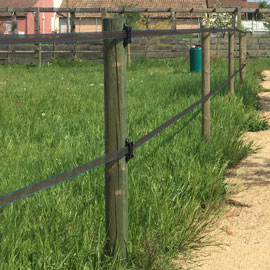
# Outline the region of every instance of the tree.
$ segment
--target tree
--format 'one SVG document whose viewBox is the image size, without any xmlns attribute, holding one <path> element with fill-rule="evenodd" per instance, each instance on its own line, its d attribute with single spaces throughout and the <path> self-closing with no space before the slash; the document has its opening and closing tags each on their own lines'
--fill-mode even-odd
<svg viewBox="0 0 270 270">
<path fill-rule="evenodd" d="M 259 19 L 263 20 L 264 24 L 264 26 L 270 30 L 270 15 L 268 14 L 259 14 Z M 265 1 L 263 1 L 259 3 L 259 8 L 266 8 L 264 9 L 270 8 L 270 4 L 269 4 Z"/>
<path fill-rule="evenodd" d="M 209 14 L 206 20 L 210 27 L 225 28 L 231 27 L 232 25 L 232 18 L 231 14 L 227 13 L 213 13 Z M 217 1 L 216 7 L 219 8 L 223 7 L 221 6 L 223 5 L 219 2 L 221 1 Z M 225 33 L 223 33 L 223 38 L 225 35 Z"/>
<path fill-rule="evenodd" d="M 123 18 L 124 18 L 126 23 L 128 24 L 126 25 L 132 26 L 134 29 L 136 22 L 140 20 L 140 14 L 136 12 L 137 13 L 125 13 L 123 14 Z M 118 7 L 120 8 L 133 8 L 136 6 L 134 5 L 129 5 L 123 4 Z"/>
</svg>

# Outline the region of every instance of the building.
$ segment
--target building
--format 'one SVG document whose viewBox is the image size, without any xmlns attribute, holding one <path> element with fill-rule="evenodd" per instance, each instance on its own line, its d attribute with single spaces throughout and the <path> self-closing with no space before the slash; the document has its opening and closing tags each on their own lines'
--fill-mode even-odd
<svg viewBox="0 0 270 270">
<path fill-rule="evenodd" d="M 125 7 L 144 8 L 206 8 L 206 0 L 157 0 L 153 1 L 147 0 L 99 0 L 92 1 L 78 0 L 63 0 L 61 8 L 116 8 L 123 7 L 123 3 Z M 102 25 L 102 19 L 100 13 L 94 14 L 80 14 L 76 13 L 75 26 L 75 32 L 84 32 L 101 31 Z M 189 14 L 176 14 L 177 19 L 177 23 L 176 25 L 177 29 L 184 28 L 196 28 L 200 27 L 200 20 L 205 14 L 191 13 Z M 165 19 L 169 22 L 171 14 L 155 13 L 150 15 L 150 19 L 154 21 Z M 59 18 L 59 32 L 66 32 L 67 26 L 67 18 L 63 16 Z M 150 14 L 141 14 L 146 17 Z"/>
<path fill-rule="evenodd" d="M 218 6 L 227 7 L 233 7 L 250 8 L 255 9 L 259 8 L 259 3 L 257 2 L 249 2 L 246 0 L 207 0 L 207 3 L 208 7 L 214 7 Z"/>
<path fill-rule="evenodd" d="M 44 7 L 54 7 L 54 0 L 0 0 L 0 8 L 23 8 Z M 27 12 L 23 13 L 18 13 L 17 16 L 18 34 L 34 34 L 34 14 L 31 12 Z M 55 17 L 53 13 L 40 13 L 40 33 L 52 33 L 53 18 Z M 0 13 L 0 34 L 12 34 L 11 23 L 11 19 L 12 13 Z"/>
</svg>

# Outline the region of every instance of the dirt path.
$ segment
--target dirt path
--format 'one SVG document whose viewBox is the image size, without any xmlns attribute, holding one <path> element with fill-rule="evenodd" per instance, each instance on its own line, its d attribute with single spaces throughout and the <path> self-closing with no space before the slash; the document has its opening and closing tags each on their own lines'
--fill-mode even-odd
<svg viewBox="0 0 270 270">
<path fill-rule="evenodd" d="M 207 247 L 202 250 L 201 254 L 195 263 L 184 265 L 183 269 L 202 270 L 270 270 L 270 130 L 253 133 L 246 133 L 247 140 L 252 140 L 260 149 L 241 162 L 238 166 L 229 173 L 227 181 L 236 186 L 231 196 L 227 201 L 226 210 L 225 214 L 218 224 L 218 228 L 215 232 L 217 242 L 222 243 L 222 247 Z M 270 92 L 264 92 L 260 94 L 263 109 L 262 116 L 270 122 Z M 270 71 L 265 71 L 262 85 L 266 90 L 270 91 Z"/>
</svg>

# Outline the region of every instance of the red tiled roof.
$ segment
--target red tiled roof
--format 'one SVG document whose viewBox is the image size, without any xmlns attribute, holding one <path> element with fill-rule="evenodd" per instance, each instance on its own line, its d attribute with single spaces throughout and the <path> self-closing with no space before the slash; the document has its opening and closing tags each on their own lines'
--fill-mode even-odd
<svg viewBox="0 0 270 270">
<path fill-rule="evenodd" d="M 124 6 L 138 8 L 206 8 L 206 0 L 91 0 L 93 1 L 85 0 L 68 0 L 69 3 L 67 7 L 67 0 L 63 0 L 61 7 L 64 8 L 68 7 L 73 8 L 118 8 Z M 178 14 L 177 16 L 179 19 L 179 16 L 184 18 L 189 17 L 197 18 L 202 16 L 202 14 L 195 13 L 197 14 Z M 151 17 L 166 17 L 165 13 L 147 13 Z M 80 14 L 80 16 L 95 17 L 100 17 L 101 14 Z"/>
<path fill-rule="evenodd" d="M 257 2 L 248 2 L 248 8 L 257 9 L 259 8 L 259 3 Z"/>
<path fill-rule="evenodd" d="M 247 0 L 208 0 L 208 7 L 220 6 L 225 7 L 242 7 L 247 8 Z"/>
<path fill-rule="evenodd" d="M 69 0 L 69 5 L 68 7 L 89 8 L 101 8 L 105 7 L 110 8 L 117 8 L 124 5 L 128 6 L 132 6 L 138 8 L 205 8 L 206 6 L 206 1 L 204 0 L 160 0 L 156 1 L 146 0 L 124 0 L 126 1 L 120 0 L 91 0 L 93 1 L 85 0 Z M 63 0 L 61 7 L 63 8 L 67 7 L 67 2 L 66 0 Z"/>
<path fill-rule="evenodd" d="M 25 8 L 34 7 L 38 0 L 0 0 L 0 8 L 4 8 L 8 7 L 9 8 Z"/>
</svg>

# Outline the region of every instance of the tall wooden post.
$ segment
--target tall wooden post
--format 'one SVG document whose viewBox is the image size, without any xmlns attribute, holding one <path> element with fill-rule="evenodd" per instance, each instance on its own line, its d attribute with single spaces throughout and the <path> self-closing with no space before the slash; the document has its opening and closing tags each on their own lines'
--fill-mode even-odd
<svg viewBox="0 0 270 270">
<path fill-rule="evenodd" d="M 11 62 L 11 57 L 10 57 L 12 52 L 11 47 L 12 46 L 8 45 L 8 49 L 7 58 L 7 63 L 10 64 Z"/>
<path fill-rule="evenodd" d="M 240 69 L 242 65 L 246 63 L 246 54 L 245 49 L 246 47 L 245 43 L 246 41 L 246 37 L 244 33 L 239 32 L 239 67 Z M 238 24 L 238 29 L 242 30 L 241 21 L 242 23 L 242 17 L 241 8 L 238 8 L 238 19 L 237 26 Z M 243 83 L 245 74 L 245 69 L 242 69 L 240 73 L 240 82 Z"/>
<path fill-rule="evenodd" d="M 234 48 L 235 32 L 229 32 L 229 70 L 228 74 L 230 78 L 234 73 Z M 230 81 L 229 86 L 230 89 L 230 93 L 233 97 L 234 95 L 234 79 L 233 77 Z M 233 13 L 232 16 L 232 28 L 235 29 L 235 13 Z"/>
<path fill-rule="evenodd" d="M 246 35 L 245 33 L 241 33 L 241 48 L 240 65 L 246 64 Z M 244 67 L 240 73 L 240 79 L 241 83 L 243 83 L 245 78 L 246 67 Z"/>
<path fill-rule="evenodd" d="M 16 12 L 12 12 L 11 21 L 11 30 L 13 35 L 18 35 L 18 31 L 17 16 Z M 12 58 L 14 59 L 15 58 L 14 55 L 14 47 L 12 46 L 8 48 L 12 51 L 11 52 L 9 55 L 8 60 L 9 64 L 10 63 Z"/>
<path fill-rule="evenodd" d="M 131 64 L 131 44 L 127 44 L 127 62 L 129 68 Z"/>
<path fill-rule="evenodd" d="M 41 8 L 37 7 L 35 12 L 34 19 L 34 26 L 35 34 L 40 34 L 40 9 Z M 42 46 L 40 42 L 38 45 L 36 45 L 37 56 L 38 60 L 38 67 L 41 67 L 42 59 Z"/>
<path fill-rule="evenodd" d="M 75 12 L 71 12 L 70 15 L 70 28 L 72 33 L 74 33 L 76 29 L 75 21 L 76 17 L 75 16 Z M 74 45 L 72 53 L 74 59 L 78 58 L 77 57 L 77 41 Z"/>
<path fill-rule="evenodd" d="M 123 40 L 115 39 L 117 40 L 104 40 L 104 64 L 105 106 L 105 154 L 113 152 L 125 146 L 125 140 L 127 136 L 127 113 L 126 90 L 126 67 L 127 63 L 126 56 L 126 50 L 123 45 Z M 106 230 L 108 239 L 106 248 L 108 253 L 112 254 L 117 250 L 124 262 L 127 258 L 128 228 L 128 169 L 125 157 L 120 160 L 111 162 L 105 165 L 105 174 L 106 182 L 105 186 L 106 206 Z M 103 31 L 117 31 L 123 29 L 123 19 L 119 18 L 105 18 L 103 21 Z"/>
<path fill-rule="evenodd" d="M 67 28 L 67 33 L 71 32 L 70 31 L 70 12 L 67 12 L 66 20 Z M 70 7 L 69 4 L 69 0 L 66 0 L 66 7 L 69 8 Z"/>
<path fill-rule="evenodd" d="M 12 23 L 11 21 L 12 33 L 13 35 L 17 35 L 18 33 L 18 27 L 17 20 L 17 16 L 16 12 L 13 12 L 12 15 L 12 19 L 11 17 Z"/>
<path fill-rule="evenodd" d="M 71 12 L 70 15 L 70 24 L 71 32 L 75 32 L 75 12 Z"/>
<path fill-rule="evenodd" d="M 203 97 L 209 93 L 210 91 L 210 33 L 203 33 L 202 36 L 202 95 Z M 210 99 L 209 99 L 202 104 L 202 134 L 204 138 L 204 139 L 209 140 L 210 138 Z M 201 27 L 206 28 L 207 26 L 208 25 L 204 25 Z"/>
</svg>

